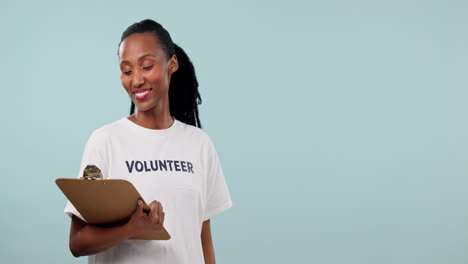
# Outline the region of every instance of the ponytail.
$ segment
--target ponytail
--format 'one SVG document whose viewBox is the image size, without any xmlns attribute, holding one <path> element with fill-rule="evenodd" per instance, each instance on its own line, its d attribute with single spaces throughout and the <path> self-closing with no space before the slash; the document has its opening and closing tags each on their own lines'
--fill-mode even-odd
<svg viewBox="0 0 468 264">
<path fill-rule="evenodd" d="M 129 26 L 122 35 L 120 43 L 129 36 L 136 33 L 144 33 L 149 32 L 154 33 L 161 47 L 165 52 L 168 58 L 175 54 L 179 65 L 178 70 L 171 75 L 169 90 L 169 102 L 171 115 L 181 122 L 201 128 L 202 127 L 199 116 L 198 105 L 202 103 L 201 97 L 198 88 L 198 82 L 196 78 L 194 66 L 187 55 L 178 45 L 174 44 L 168 32 L 158 23 L 152 20 L 147 19 Z M 130 116 L 135 112 L 135 105 L 131 101 Z"/>
<path fill-rule="evenodd" d="M 179 66 L 177 71 L 172 74 L 170 82 L 169 93 L 170 112 L 175 118 L 185 123 L 193 125 L 201 128 L 201 123 L 199 118 L 198 105 L 202 103 L 201 97 L 198 90 L 198 83 L 196 78 L 194 66 L 186 54 L 178 45 L 174 44 Z"/>
</svg>

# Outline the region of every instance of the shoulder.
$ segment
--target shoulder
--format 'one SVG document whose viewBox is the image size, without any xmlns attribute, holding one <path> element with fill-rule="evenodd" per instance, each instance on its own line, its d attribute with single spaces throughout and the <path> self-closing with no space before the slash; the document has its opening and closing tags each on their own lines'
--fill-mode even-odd
<svg viewBox="0 0 468 264">
<path fill-rule="evenodd" d="M 180 130 L 185 142 L 191 142 L 190 145 L 200 150 L 200 154 L 202 159 L 210 159 L 215 156 L 217 156 L 217 151 L 215 146 L 210 136 L 203 130 L 197 127 L 180 122 L 179 123 Z"/>
<path fill-rule="evenodd" d="M 108 139 L 110 135 L 112 135 L 121 130 L 124 128 L 124 118 L 122 118 L 118 120 L 108 124 L 106 124 L 96 129 L 91 133 L 90 140 L 95 141 L 104 141 Z"/>
<path fill-rule="evenodd" d="M 212 145 L 212 142 L 210 136 L 203 130 L 195 126 L 183 123 L 183 122 L 177 120 L 178 124 L 178 126 L 180 129 L 180 133 L 184 136 L 189 137 L 194 140 L 198 140 L 201 143 L 208 144 Z"/>
</svg>

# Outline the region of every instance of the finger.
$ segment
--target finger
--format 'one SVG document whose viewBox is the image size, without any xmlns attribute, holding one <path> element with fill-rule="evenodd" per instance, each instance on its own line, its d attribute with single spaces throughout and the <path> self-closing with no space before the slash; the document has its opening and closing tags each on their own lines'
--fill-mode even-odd
<svg viewBox="0 0 468 264">
<path fill-rule="evenodd" d="M 159 223 L 162 224 L 163 223 L 163 219 L 164 213 L 162 204 L 161 203 L 159 214 L 160 219 Z"/>
<path fill-rule="evenodd" d="M 144 207 L 140 204 L 141 202 L 138 198 L 137 203 L 137 205 L 132 215 L 138 217 L 142 214 L 142 207 Z"/>
<path fill-rule="evenodd" d="M 152 219 L 157 211 L 157 201 L 152 201 L 154 202 L 151 202 L 150 206 L 149 204 L 150 210 L 149 215 L 150 219 Z"/>
<path fill-rule="evenodd" d="M 160 222 L 161 226 L 163 226 L 165 217 L 165 213 L 163 212 L 162 211 L 161 221 Z"/>
<path fill-rule="evenodd" d="M 153 223 L 158 224 L 161 219 L 161 204 L 162 203 L 158 202 L 158 206 L 156 207 L 156 211 L 154 213 Z"/>
<path fill-rule="evenodd" d="M 156 202 L 152 218 L 151 219 L 151 220 L 153 224 L 157 224 L 159 222 L 160 216 L 159 218 L 160 203 L 158 202 Z"/>
<path fill-rule="evenodd" d="M 153 200 L 150 205 L 157 205 L 158 201 L 154 200 Z"/>
<path fill-rule="evenodd" d="M 159 225 L 161 218 L 161 216 L 160 215 L 162 206 L 160 202 L 158 202 L 157 212 L 156 213 L 157 219 L 155 219 L 155 223 Z"/>
<path fill-rule="evenodd" d="M 151 207 L 149 208 L 156 208 L 158 203 L 158 201 L 154 200 L 154 202 L 153 200 L 149 206 Z"/>
</svg>

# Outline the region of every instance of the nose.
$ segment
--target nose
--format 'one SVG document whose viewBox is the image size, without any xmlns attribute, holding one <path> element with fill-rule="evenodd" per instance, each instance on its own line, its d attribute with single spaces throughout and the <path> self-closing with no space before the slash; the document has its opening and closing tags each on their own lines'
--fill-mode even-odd
<svg viewBox="0 0 468 264">
<path fill-rule="evenodd" d="M 141 71 L 138 70 L 134 72 L 132 80 L 132 86 L 137 87 L 139 87 L 144 84 L 145 80 Z"/>
</svg>

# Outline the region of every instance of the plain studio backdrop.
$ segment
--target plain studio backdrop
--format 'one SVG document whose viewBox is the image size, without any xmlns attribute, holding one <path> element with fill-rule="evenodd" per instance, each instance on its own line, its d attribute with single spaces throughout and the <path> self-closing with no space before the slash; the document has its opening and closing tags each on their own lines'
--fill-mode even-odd
<svg viewBox="0 0 468 264">
<path fill-rule="evenodd" d="M 62 213 L 67 200 L 53 181 L 59 177 L 77 177 L 82 154 L 86 141 L 93 130 L 128 115 L 130 101 L 120 82 L 117 47 L 122 31 L 132 23 L 148 18 L 158 21 L 171 33 L 173 40 L 185 50 L 195 65 L 203 101 L 200 107 L 202 124 L 217 148 L 234 203 L 234 207 L 211 220 L 217 263 L 246 263 L 395 264 L 468 263 L 468 34 L 467 1 L 204 1 L 58 1 L 3 1 L 0 5 L 1 146 L 0 150 L 2 179 L 1 187 L 0 254 L 3 263 L 86 263 L 87 258 L 74 259 L 68 248 L 70 218 Z"/>
</svg>

